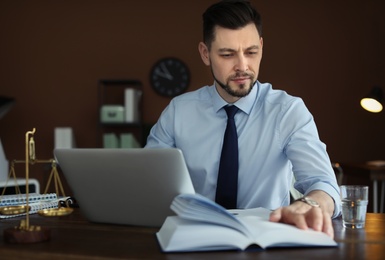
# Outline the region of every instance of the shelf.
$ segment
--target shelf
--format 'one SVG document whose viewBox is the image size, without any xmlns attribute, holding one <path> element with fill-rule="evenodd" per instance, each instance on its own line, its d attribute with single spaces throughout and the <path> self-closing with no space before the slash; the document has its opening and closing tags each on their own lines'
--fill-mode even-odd
<svg viewBox="0 0 385 260">
<path fill-rule="evenodd" d="M 142 147 L 143 145 L 143 138 L 142 107 L 142 97 L 143 95 L 142 84 L 139 80 L 123 79 L 102 79 L 98 81 L 99 93 L 99 97 L 98 108 L 100 112 L 98 123 L 99 133 L 98 137 L 102 147 L 110 147 L 111 145 L 106 146 L 105 137 L 109 140 L 112 138 L 113 142 L 107 142 L 114 144 L 111 146 L 118 148 L 123 148 L 122 135 L 127 134 L 132 134 Z M 111 137 L 111 134 L 115 135 L 116 137 Z M 125 135 L 125 140 L 127 140 Z"/>
<path fill-rule="evenodd" d="M 116 122 L 118 123 L 100 123 L 101 126 L 112 127 L 140 127 L 143 125 L 140 123 L 127 123 L 121 122 L 123 123 Z"/>
<path fill-rule="evenodd" d="M 101 79 L 103 80 L 99 80 L 99 83 L 103 85 L 123 85 L 138 86 L 142 86 L 142 83 L 140 81 L 136 80 L 117 79 Z"/>
</svg>

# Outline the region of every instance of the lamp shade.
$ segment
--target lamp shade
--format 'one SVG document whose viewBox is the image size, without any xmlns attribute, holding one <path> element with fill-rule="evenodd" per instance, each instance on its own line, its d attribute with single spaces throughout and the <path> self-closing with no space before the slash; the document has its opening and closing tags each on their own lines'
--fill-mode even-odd
<svg viewBox="0 0 385 260">
<path fill-rule="evenodd" d="M 382 111 L 383 107 L 383 92 L 381 88 L 376 86 L 375 86 L 368 95 L 361 99 L 360 103 L 362 107 L 366 110 L 370 112 L 377 113 Z"/>
<path fill-rule="evenodd" d="M 9 97 L 1 96 L 0 97 L 0 119 L 5 115 L 12 106 L 14 103 L 14 99 Z"/>
</svg>

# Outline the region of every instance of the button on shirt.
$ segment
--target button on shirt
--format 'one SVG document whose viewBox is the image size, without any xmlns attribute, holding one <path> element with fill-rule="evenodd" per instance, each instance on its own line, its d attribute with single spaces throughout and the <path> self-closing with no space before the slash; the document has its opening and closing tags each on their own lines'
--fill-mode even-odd
<svg viewBox="0 0 385 260">
<path fill-rule="evenodd" d="M 240 109 L 235 116 L 235 121 L 238 135 L 239 155 L 238 194 L 237 208 L 247 208 L 262 207 L 273 210 L 290 204 L 290 191 L 292 180 L 294 174 L 296 180 L 295 187 L 299 192 L 306 194 L 314 190 L 322 190 L 331 195 L 335 202 L 339 201 L 339 190 L 333 170 L 327 153 L 325 144 L 320 141 L 313 117 L 300 98 L 291 96 L 281 90 L 273 90 L 271 84 L 256 82 L 250 94 L 240 99 L 234 104 Z M 213 84 L 175 97 L 162 113 L 158 121 L 153 127 L 147 140 L 146 147 L 157 148 L 175 147 L 182 150 L 196 192 L 215 201 L 215 195 L 219 163 L 227 117 L 224 107 L 227 103 L 222 99 Z M 334 218 L 340 214 L 340 203 L 335 203 Z"/>
</svg>

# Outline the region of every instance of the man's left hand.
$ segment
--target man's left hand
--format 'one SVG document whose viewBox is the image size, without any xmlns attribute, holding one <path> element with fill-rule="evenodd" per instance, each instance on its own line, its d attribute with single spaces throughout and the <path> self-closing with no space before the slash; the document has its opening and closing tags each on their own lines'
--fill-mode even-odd
<svg viewBox="0 0 385 260">
<path fill-rule="evenodd" d="M 310 228 L 316 231 L 321 231 L 333 238 L 334 236 L 334 232 L 331 219 L 331 215 L 320 207 L 313 207 L 302 202 L 298 201 L 286 207 L 282 207 L 275 210 L 270 214 L 269 220 L 273 222 L 280 222 L 288 224 L 294 225 L 299 228 L 305 230 Z"/>
</svg>

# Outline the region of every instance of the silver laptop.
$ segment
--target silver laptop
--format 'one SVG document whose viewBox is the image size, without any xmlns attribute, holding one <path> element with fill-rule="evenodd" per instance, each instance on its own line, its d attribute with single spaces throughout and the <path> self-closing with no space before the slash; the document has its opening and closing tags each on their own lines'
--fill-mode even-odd
<svg viewBox="0 0 385 260">
<path fill-rule="evenodd" d="M 81 211 L 88 220 L 93 222 L 117 224 L 160 227 L 167 216 L 174 215 L 170 209 L 171 203 L 175 196 L 182 193 L 195 193 L 182 153 L 179 149 L 170 148 L 164 149 L 147 149 L 142 148 L 132 149 L 106 149 L 100 148 L 81 149 L 54 149 L 54 155 L 79 205 Z"/>
</svg>

